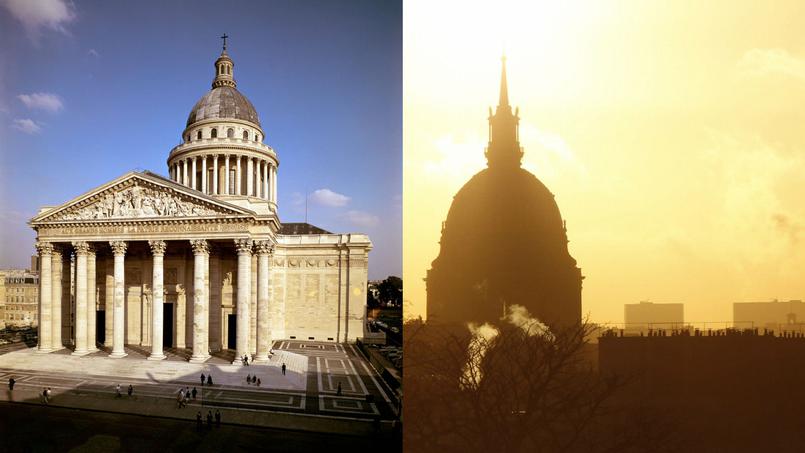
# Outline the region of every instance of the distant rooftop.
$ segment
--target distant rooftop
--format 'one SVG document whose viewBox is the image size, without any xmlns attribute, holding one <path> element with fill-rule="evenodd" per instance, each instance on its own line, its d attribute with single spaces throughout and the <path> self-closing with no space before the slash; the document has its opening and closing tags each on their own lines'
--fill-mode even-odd
<svg viewBox="0 0 805 453">
<path fill-rule="evenodd" d="M 281 228 L 278 234 L 285 235 L 295 235 L 318 234 L 333 234 L 328 231 L 308 223 L 300 222 L 295 223 L 282 223 Z"/>
</svg>

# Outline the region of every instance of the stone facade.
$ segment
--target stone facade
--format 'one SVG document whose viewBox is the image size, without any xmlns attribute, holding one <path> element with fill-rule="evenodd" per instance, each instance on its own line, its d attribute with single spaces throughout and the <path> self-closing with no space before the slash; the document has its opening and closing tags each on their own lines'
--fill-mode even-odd
<svg viewBox="0 0 805 453">
<path fill-rule="evenodd" d="M 266 361 L 272 340 L 290 338 L 326 341 L 353 341 L 364 336 L 368 253 L 373 245 L 364 234 L 334 234 L 311 227 L 308 234 L 299 234 L 299 227 L 284 232 L 276 210 L 276 181 L 278 161 L 275 151 L 261 142 L 265 136 L 255 113 L 242 114 L 243 100 L 233 108 L 208 103 L 225 101 L 226 95 L 202 97 L 182 134 L 184 143 L 173 149 L 168 160 L 169 179 L 147 171 L 129 173 L 57 207 L 43 207 L 30 224 L 36 231 L 42 271 L 40 309 L 42 320 L 39 350 L 46 352 L 73 346 L 75 355 L 91 352 L 100 344 L 113 348 L 110 357 L 125 357 L 125 344 L 151 348 L 150 360 L 163 360 L 165 347 L 192 349 L 191 361 L 204 362 L 213 352 L 230 349 L 240 358 L 245 353 Z M 225 51 L 216 62 L 216 79 L 212 90 L 235 90 L 231 61 Z"/>
<path fill-rule="evenodd" d="M 0 270 L 0 328 L 9 327 L 34 327 L 38 325 L 38 318 L 39 278 L 38 273 L 26 270 L 14 269 L 12 270 Z"/>
</svg>

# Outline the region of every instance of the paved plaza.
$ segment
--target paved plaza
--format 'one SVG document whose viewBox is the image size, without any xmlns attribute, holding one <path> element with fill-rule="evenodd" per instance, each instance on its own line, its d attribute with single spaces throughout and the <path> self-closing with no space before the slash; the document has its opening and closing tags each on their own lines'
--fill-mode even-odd
<svg viewBox="0 0 805 453">
<path fill-rule="evenodd" d="M 223 410 L 226 420 L 239 424 L 358 434 L 364 434 L 378 430 L 376 419 L 380 419 L 383 430 L 390 431 L 390 423 L 396 416 L 389 391 L 353 345 L 347 344 L 286 340 L 273 343 L 273 354 L 268 364 L 231 365 L 232 357 L 215 356 L 202 365 L 186 362 L 187 351 L 168 351 L 168 359 L 161 361 L 145 361 L 148 351 L 126 347 L 127 357 L 120 359 L 107 358 L 108 352 L 102 351 L 82 357 L 70 355 L 69 349 L 60 353 L 40 354 L 33 348 L 16 350 L 0 355 L 0 380 L 5 383 L 12 375 L 17 383 L 13 392 L 3 391 L 0 399 L 42 404 L 40 396 L 43 387 L 51 387 L 53 395 L 50 405 L 108 411 L 193 419 L 198 410 Z M 195 388 L 199 392 L 188 408 L 177 408 L 176 400 L 180 388 Z M 201 373 L 212 375 L 213 386 L 201 385 L 200 378 Z M 246 383 L 246 375 L 256 375 L 261 381 L 260 385 Z M 129 384 L 134 386 L 134 395 L 130 398 L 125 394 Z M 115 386 L 122 386 L 123 398 L 116 398 Z M 283 362 L 286 366 L 286 374 L 281 373 Z"/>
</svg>

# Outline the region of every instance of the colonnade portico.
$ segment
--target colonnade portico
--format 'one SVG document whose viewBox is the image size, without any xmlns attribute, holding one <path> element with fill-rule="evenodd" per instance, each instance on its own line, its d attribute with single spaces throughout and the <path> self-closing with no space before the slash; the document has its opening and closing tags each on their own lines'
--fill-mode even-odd
<svg viewBox="0 0 805 453">
<path fill-rule="evenodd" d="M 208 153 L 204 152 L 182 157 L 175 158 L 170 165 L 170 173 L 173 180 L 188 187 L 193 188 L 209 195 L 234 195 L 255 197 L 267 200 L 276 204 L 277 197 L 276 190 L 276 182 L 277 166 L 272 160 L 261 157 L 245 156 L 241 154 L 219 153 Z"/>
<path fill-rule="evenodd" d="M 105 327 L 112 330 L 112 340 L 110 358 L 121 358 L 127 355 L 125 348 L 126 313 L 126 257 L 131 244 L 145 241 L 89 241 L 51 242 L 39 240 L 36 245 L 41 261 L 40 290 L 40 315 L 38 352 L 45 353 L 63 349 L 61 315 L 69 318 L 70 313 L 64 313 L 63 297 L 61 286 L 64 256 L 75 255 L 74 332 L 71 339 L 74 346 L 73 355 L 85 355 L 97 350 L 95 330 L 95 296 L 98 289 L 95 276 L 96 251 L 102 250 L 106 260 L 113 256 L 113 300 L 106 300 L 106 310 L 112 309 L 112 324 Z M 211 241 L 203 239 L 181 241 L 147 240 L 151 257 L 152 283 L 150 315 L 150 353 L 148 360 L 165 360 L 163 331 L 164 327 L 163 309 L 164 305 L 164 258 L 172 243 L 183 242 L 191 246 L 193 253 L 193 277 L 191 362 L 200 363 L 210 359 L 210 286 L 209 282 Z M 249 307 L 252 282 L 251 258 L 255 249 L 260 263 L 256 274 L 259 291 L 257 318 L 258 331 L 257 352 L 261 360 L 267 359 L 269 333 L 270 277 L 270 258 L 274 249 L 273 240 L 236 239 L 222 242 L 232 244 L 238 253 L 237 278 L 237 301 L 236 358 L 233 363 L 238 364 L 243 355 L 251 355 L 255 348 L 250 348 L 249 329 L 251 318 Z M 58 326 L 53 319 L 56 314 L 60 314 Z"/>
</svg>

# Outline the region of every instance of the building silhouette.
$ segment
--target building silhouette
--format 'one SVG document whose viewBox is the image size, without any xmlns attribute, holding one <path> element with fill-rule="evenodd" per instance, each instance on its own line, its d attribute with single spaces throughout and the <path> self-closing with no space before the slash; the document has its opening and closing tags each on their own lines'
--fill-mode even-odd
<svg viewBox="0 0 805 453">
<path fill-rule="evenodd" d="M 581 315 L 581 271 L 568 251 L 566 229 L 553 194 L 532 174 L 521 167 L 523 151 L 519 141 L 519 108 L 513 112 L 509 100 L 504 56 L 501 77 L 499 103 L 494 114 L 489 115 L 489 141 L 485 153 L 488 167 L 475 175 L 457 192 L 442 228 L 439 253 L 427 275 L 427 309 L 429 322 L 449 323 L 494 322 L 502 317 L 507 307 L 516 304 L 526 307 L 533 316 L 550 325 L 578 323 Z"/>
</svg>

